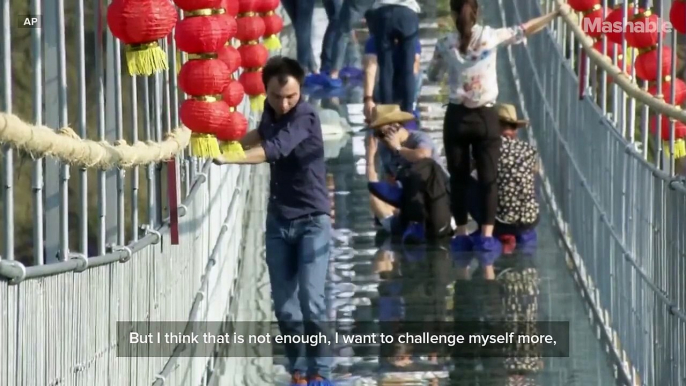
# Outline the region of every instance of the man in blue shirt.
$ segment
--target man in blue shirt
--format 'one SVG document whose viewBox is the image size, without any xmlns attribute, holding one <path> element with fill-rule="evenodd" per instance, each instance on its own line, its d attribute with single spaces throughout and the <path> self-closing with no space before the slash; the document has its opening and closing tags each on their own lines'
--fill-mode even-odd
<svg viewBox="0 0 686 386">
<path fill-rule="evenodd" d="M 303 68 L 293 59 L 278 56 L 270 59 L 263 69 L 263 81 L 266 86 L 267 102 L 258 129 L 248 132 L 240 143 L 246 148 L 244 157 L 239 159 L 218 158 L 214 163 L 253 164 L 268 162 L 271 170 L 270 193 L 267 212 L 265 241 L 266 247 L 266 261 L 269 272 L 275 312 L 282 335 L 309 335 L 328 334 L 326 323 L 325 286 L 329 262 L 332 231 L 330 202 L 326 181 L 326 171 L 321 123 L 315 108 L 301 99 L 301 88 L 305 75 Z M 326 345 L 285 344 L 293 385 L 305 385 L 309 382 L 326 382 L 330 375 L 331 357 L 326 351 Z"/>
<path fill-rule="evenodd" d="M 364 108 L 365 116 L 369 119 L 376 103 L 380 101 L 380 94 L 378 66 L 378 56 L 376 44 L 374 35 L 370 35 L 365 45 L 364 52 L 363 66 L 364 76 L 363 86 L 364 98 Z M 413 105 L 412 110 L 417 117 L 417 103 L 422 83 L 421 64 L 421 43 L 417 38 L 415 46 L 414 64 L 412 70 L 415 81 L 415 91 L 412 100 Z M 403 59 L 399 48 L 395 47 L 392 58 L 394 69 L 394 79 L 393 84 L 396 97 L 396 103 L 400 103 L 402 98 L 399 87 L 405 80 L 405 74 L 400 73 L 401 63 Z"/>
<path fill-rule="evenodd" d="M 389 179 L 379 181 L 373 166 L 368 171 L 370 193 L 372 194 L 372 209 L 386 231 L 396 234 L 403 234 L 403 240 L 424 241 L 425 237 L 438 238 L 452 236 L 452 229 L 448 188 L 448 173 L 441 165 L 438 151 L 431 138 L 426 133 L 419 131 L 409 131 L 403 127 L 404 123 L 414 120 L 414 115 L 401 111 L 399 105 L 377 105 L 373 120 L 369 126 L 372 131 L 371 137 L 375 137 L 378 148 L 375 153 L 380 158 L 384 173 Z M 375 163 L 373 159 L 367 159 L 368 168 Z"/>
</svg>

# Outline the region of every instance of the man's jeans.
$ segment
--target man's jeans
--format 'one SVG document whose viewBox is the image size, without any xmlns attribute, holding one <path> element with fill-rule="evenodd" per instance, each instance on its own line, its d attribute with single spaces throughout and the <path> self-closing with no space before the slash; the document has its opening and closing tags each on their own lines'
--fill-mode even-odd
<svg viewBox="0 0 686 386">
<path fill-rule="evenodd" d="M 327 215 L 315 215 L 287 221 L 268 213 L 266 223 L 266 261 L 269 273 L 275 312 L 282 335 L 317 335 L 323 333 L 330 337 L 326 314 L 325 287 L 329 264 L 332 231 L 331 218 Z M 313 346 L 302 344 L 286 344 L 285 349 L 289 362 L 291 373 L 298 371 L 302 374 L 317 374 L 326 378 L 330 377 L 331 356 L 326 345 Z"/>
<path fill-rule="evenodd" d="M 315 4 L 315 0 L 280 0 L 283 6 L 292 22 L 295 34 L 297 49 L 297 59 L 305 70 L 311 72 L 315 72 L 317 67 L 314 57 L 311 41 L 312 23 Z"/>
<path fill-rule="evenodd" d="M 413 71 L 419 30 L 419 15 L 408 7 L 395 5 L 387 5 L 374 10 L 371 14 L 373 20 L 368 21 L 370 32 L 374 35 L 377 52 L 377 58 L 379 70 L 379 104 L 394 104 L 394 81 L 402 80 L 396 90 L 401 99 L 400 107 L 404 111 L 412 113 L 416 92 L 415 94 L 416 79 Z M 394 50 L 400 50 L 399 56 L 404 59 L 398 63 L 398 68 L 394 68 L 393 59 Z M 397 44 L 393 43 L 397 40 Z"/>
<path fill-rule="evenodd" d="M 332 63 L 334 69 L 338 70 L 342 70 L 346 57 L 346 53 L 349 52 L 350 40 L 353 25 L 359 22 L 374 3 L 374 0 L 344 0 L 340 10 L 337 27 L 332 40 L 333 44 Z"/>
</svg>

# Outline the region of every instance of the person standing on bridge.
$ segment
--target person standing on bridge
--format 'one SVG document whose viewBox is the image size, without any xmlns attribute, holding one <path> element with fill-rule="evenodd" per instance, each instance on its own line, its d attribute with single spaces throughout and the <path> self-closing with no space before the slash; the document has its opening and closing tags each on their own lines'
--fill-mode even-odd
<svg viewBox="0 0 686 386">
<path fill-rule="evenodd" d="M 276 317 L 282 336 L 313 336 L 328 332 L 326 317 L 325 285 L 329 264 L 332 232 L 331 207 L 327 186 L 323 136 L 320 120 L 314 108 L 301 98 L 301 89 L 306 73 L 297 61 L 286 57 L 271 57 L 263 69 L 263 81 L 266 86 L 267 98 L 259 127 L 245 135 L 241 143 L 246 150 L 243 159 L 223 157 L 213 160 L 217 164 L 256 164 L 268 162 L 271 170 L 269 199 L 267 211 L 265 240 L 266 256 Z M 331 356 L 325 353 L 326 344 L 312 345 L 285 343 L 293 385 L 326 385 L 330 376 Z"/>
<path fill-rule="evenodd" d="M 496 64 L 496 55 L 498 48 L 512 44 L 524 43 L 526 37 L 541 30 L 563 12 L 568 12 L 569 7 L 565 4 L 554 12 L 535 18 L 515 27 L 497 29 L 477 23 L 479 9 L 477 0 L 450 0 L 450 7 L 457 31 L 438 40 L 434 58 L 428 72 L 429 78 L 435 81 L 443 70 L 448 70 L 450 99 L 444 121 L 443 138 L 447 163 L 450 174 L 452 210 L 457 226 L 456 234 L 450 245 L 454 251 L 475 250 L 485 252 L 493 252 L 501 249 L 501 244 L 492 236 L 498 207 L 497 167 L 500 156 L 501 134 L 499 119 L 495 106 L 498 95 L 498 84 Z M 479 177 L 480 196 L 483 202 L 484 216 L 480 235 L 470 238 L 467 230 L 468 218 L 466 191 L 470 177 L 470 148 L 475 161 Z"/>
</svg>

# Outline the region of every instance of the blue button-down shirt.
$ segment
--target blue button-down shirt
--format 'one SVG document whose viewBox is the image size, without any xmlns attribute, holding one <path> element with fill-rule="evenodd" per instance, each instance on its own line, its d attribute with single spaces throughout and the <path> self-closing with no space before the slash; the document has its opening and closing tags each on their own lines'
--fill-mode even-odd
<svg viewBox="0 0 686 386">
<path fill-rule="evenodd" d="M 267 160 L 270 164 L 271 178 L 268 212 L 284 219 L 290 220 L 310 215 L 330 214 L 330 201 L 326 181 L 326 170 L 322 129 L 318 114 L 312 105 L 301 100 L 293 109 L 283 116 L 277 118 L 274 110 L 266 103 L 258 129 Z"/>
</svg>

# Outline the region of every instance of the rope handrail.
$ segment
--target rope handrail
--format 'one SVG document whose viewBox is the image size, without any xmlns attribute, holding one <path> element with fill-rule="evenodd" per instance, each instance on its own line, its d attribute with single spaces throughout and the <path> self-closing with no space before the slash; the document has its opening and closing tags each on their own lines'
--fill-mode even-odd
<svg viewBox="0 0 686 386">
<path fill-rule="evenodd" d="M 562 19 L 571 30 L 582 46 L 588 58 L 594 62 L 599 67 L 614 78 L 614 81 L 626 94 L 651 108 L 660 114 L 686 123 L 686 112 L 679 108 L 666 102 L 662 99 L 658 98 L 643 90 L 635 83 L 631 81 L 631 78 L 618 67 L 612 63 L 612 58 L 597 51 L 594 47 L 594 40 L 586 34 L 579 25 L 578 21 L 578 17 L 575 12 L 571 11 L 562 14 Z M 557 0 L 558 5 L 566 4 L 565 0 Z"/>
<path fill-rule="evenodd" d="M 105 170 L 115 168 L 130 168 L 169 160 L 179 153 L 188 146 L 191 136 L 191 131 L 185 127 L 179 127 L 167 134 L 164 140 L 160 142 L 148 141 L 140 141 L 130 145 L 123 140 L 117 140 L 114 144 L 104 141 L 96 141 L 80 138 L 71 127 L 65 127 L 57 130 L 41 125 L 35 125 L 25 122 L 13 114 L 2 112 L 0 116 L 0 144 L 5 144 L 17 149 L 29 153 L 33 158 L 46 157 L 53 157 L 64 163 L 75 166 Z"/>
</svg>

